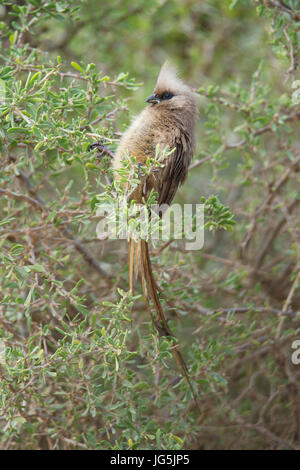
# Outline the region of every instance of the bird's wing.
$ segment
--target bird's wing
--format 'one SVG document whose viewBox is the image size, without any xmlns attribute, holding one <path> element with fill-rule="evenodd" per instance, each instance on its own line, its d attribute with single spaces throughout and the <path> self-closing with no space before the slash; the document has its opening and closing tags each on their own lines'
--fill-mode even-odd
<svg viewBox="0 0 300 470">
<path fill-rule="evenodd" d="M 173 149 L 175 145 L 175 150 L 166 160 L 165 165 L 159 175 L 158 196 L 158 204 L 170 204 L 172 201 L 178 188 L 184 181 L 187 175 L 188 169 L 192 155 L 192 146 L 190 142 L 189 137 L 182 133 L 180 136 L 175 136 Z"/>
</svg>

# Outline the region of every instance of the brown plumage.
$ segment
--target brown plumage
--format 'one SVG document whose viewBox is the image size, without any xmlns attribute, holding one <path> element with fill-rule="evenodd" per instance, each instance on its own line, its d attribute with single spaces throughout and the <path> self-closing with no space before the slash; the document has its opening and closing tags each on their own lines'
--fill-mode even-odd
<svg viewBox="0 0 300 470">
<path fill-rule="evenodd" d="M 135 192 L 134 197 L 137 203 L 142 203 L 142 196 L 148 194 L 152 188 L 158 192 L 158 204 L 170 204 L 178 188 L 185 180 L 194 149 L 194 130 L 198 113 L 197 103 L 195 94 L 178 78 L 174 69 L 165 63 L 160 72 L 153 94 L 146 100 L 149 104 L 133 122 L 122 138 L 113 163 L 114 169 L 119 169 L 123 158 L 127 154 L 135 156 L 137 163 L 144 164 L 148 157 L 154 158 L 157 143 L 162 151 L 167 145 L 171 149 L 176 148 L 175 152 L 167 159 L 163 168 L 151 178 L 149 177 L 145 185 L 140 185 L 139 191 Z M 142 188 L 145 194 L 142 193 Z"/>
<path fill-rule="evenodd" d="M 196 97 L 189 87 L 178 78 L 176 71 L 166 62 L 161 68 L 153 94 L 145 100 L 150 104 L 137 116 L 122 138 L 113 163 L 113 168 L 117 170 L 121 168 L 121 162 L 128 155 L 134 156 L 137 164 L 144 164 L 149 157 L 155 158 L 157 144 L 162 152 L 168 145 L 171 150 L 175 148 L 173 153 L 163 160 L 163 152 L 159 158 L 164 165 L 144 178 L 131 196 L 137 203 L 141 203 L 148 198 L 150 192 L 153 188 L 158 194 L 158 204 L 170 204 L 172 201 L 179 186 L 185 181 L 194 149 L 194 131 L 198 113 Z M 130 239 L 129 256 L 129 279 L 130 289 L 132 291 L 134 263 L 136 270 L 139 256 L 143 291 L 155 326 L 160 335 L 174 337 L 167 323 L 157 292 L 159 288 L 154 279 L 149 256 L 148 243 L 142 239 L 137 243 Z M 176 343 L 172 350 L 176 361 L 182 373 L 187 379 L 195 399 L 197 401 L 189 378 L 187 369 Z M 152 313 L 150 307 L 149 296 L 153 303 L 156 311 L 156 319 Z"/>
</svg>

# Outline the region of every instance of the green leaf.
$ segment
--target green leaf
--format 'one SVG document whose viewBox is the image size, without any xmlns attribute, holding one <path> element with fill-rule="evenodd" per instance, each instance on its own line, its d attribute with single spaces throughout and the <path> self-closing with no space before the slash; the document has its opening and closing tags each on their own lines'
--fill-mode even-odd
<svg viewBox="0 0 300 470">
<path fill-rule="evenodd" d="M 35 73 L 30 80 L 30 86 L 37 80 L 41 77 L 41 72 L 39 71 Z"/>
<path fill-rule="evenodd" d="M 18 32 L 16 31 L 9 36 L 9 40 L 12 45 L 15 45 L 18 35 Z"/>
<path fill-rule="evenodd" d="M 40 265 L 27 265 L 26 267 L 29 271 L 38 272 L 45 272 L 45 270 L 44 266 Z"/>
<path fill-rule="evenodd" d="M 73 68 L 80 72 L 84 73 L 84 71 L 82 67 L 77 63 L 73 61 L 72 60 L 71 64 Z"/>
</svg>

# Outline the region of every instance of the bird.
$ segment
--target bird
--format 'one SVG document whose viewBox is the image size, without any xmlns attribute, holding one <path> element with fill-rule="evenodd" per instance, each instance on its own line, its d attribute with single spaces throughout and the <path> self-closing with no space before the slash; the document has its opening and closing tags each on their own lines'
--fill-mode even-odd
<svg viewBox="0 0 300 470">
<path fill-rule="evenodd" d="M 134 157 L 134 163 L 139 168 L 146 164 L 149 159 L 154 159 L 159 148 L 158 160 L 160 164 L 149 173 L 141 177 L 140 182 L 129 196 L 137 203 L 142 204 L 146 201 L 153 189 L 157 195 L 157 205 L 170 205 L 178 189 L 185 181 L 188 173 L 188 169 L 195 149 L 195 128 L 198 116 L 198 110 L 197 97 L 190 87 L 180 79 L 175 68 L 167 61 L 161 67 L 153 92 L 146 100 L 146 107 L 134 120 L 122 136 L 113 161 L 112 166 L 116 179 L 120 178 L 118 174 L 128 156 Z M 129 289 L 132 293 L 134 272 L 138 272 L 138 263 L 140 267 L 143 291 L 149 309 L 154 326 L 160 335 L 175 338 L 169 326 L 159 299 L 158 291 L 161 291 L 154 277 L 150 259 L 148 241 L 141 239 L 137 242 L 130 238 L 129 243 Z M 191 384 L 187 367 L 176 343 L 172 348 L 173 355 L 182 374 L 188 382 L 195 400 L 197 402 L 193 388 Z M 156 317 L 151 313 L 150 298 L 153 303 L 156 313 Z M 167 147 L 171 152 L 163 152 Z"/>
</svg>

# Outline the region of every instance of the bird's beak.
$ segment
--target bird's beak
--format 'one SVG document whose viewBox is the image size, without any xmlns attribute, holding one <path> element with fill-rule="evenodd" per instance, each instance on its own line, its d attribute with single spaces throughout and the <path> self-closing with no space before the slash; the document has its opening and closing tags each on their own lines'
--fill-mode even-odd
<svg viewBox="0 0 300 470">
<path fill-rule="evenodd" d="M 151 103 L 156 104 L 160 102 L 160 101 L 159 97 L 155 94 L 153 94 L 149 96 L 146 100 L 147 103 Z"/>
</svg>

